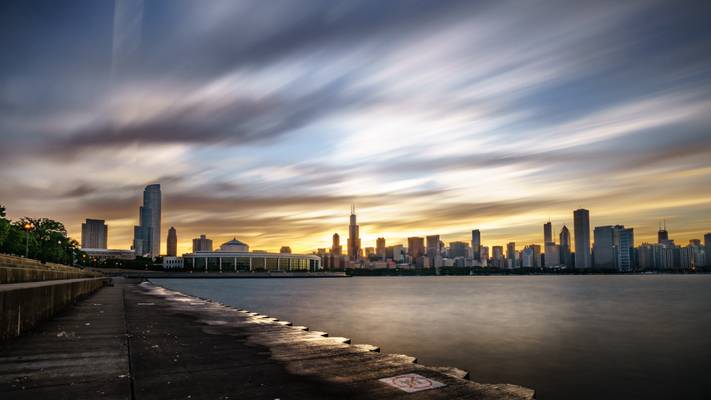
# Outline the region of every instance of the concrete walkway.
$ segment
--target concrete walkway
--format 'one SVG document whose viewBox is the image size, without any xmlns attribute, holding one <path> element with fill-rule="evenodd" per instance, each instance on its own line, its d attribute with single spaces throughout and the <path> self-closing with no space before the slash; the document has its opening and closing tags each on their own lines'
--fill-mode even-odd
<svg viewBox="0 0 711 400">
<path fill-rule="evenodd" d="M 426 367 L 415 363 L 411 356 L 380 354 L 375 346 L 353 345 L 345 338 L 330 338 L 323 332 L 315 332 L 264 316 L 187 296 L 148 284 L 138 285 L 122 279 L 115 279 L 115 286 L 106 288 L 27 335 L 13 341 L 0 348 L 0 398 L 5 399 L 109 399 L 376 399 L 380 398 L 437 399 L 532 399 L 533 391 L 513 385 L 481 385 L 461 378 L 466 374 L 459 370 Z M 381 379 L 404 375 L 396 383 L 414 386 L 431 381 L 436 388 L 410 393 L 385 383 Z"/>
</svg>

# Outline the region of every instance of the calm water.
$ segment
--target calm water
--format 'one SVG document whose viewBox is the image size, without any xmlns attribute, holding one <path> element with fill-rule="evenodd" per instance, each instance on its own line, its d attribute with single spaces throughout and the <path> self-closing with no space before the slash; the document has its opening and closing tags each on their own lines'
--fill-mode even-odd
<svg viewBox="0 0 711 400">
<path fill-rule="evenodd" d="M 380 346 L 383 352 L 400 353 L 416 356 L 422 364 L 454 366 L 471 371 L 472 380 L 493 383 L 502 382 L 519 384 L 535 388 L 540 399 L 711 399 L 711 275 L 699 276 L 656 275 L 652 276 L 535 276 L 513 277 L 371 277 L 335 279 L 154 280 L 159 284 L 190 294 L 206 297 L 328 332 L 332 335 L 351 337 L 355 343 L 368 343 Z"/>
</svg>

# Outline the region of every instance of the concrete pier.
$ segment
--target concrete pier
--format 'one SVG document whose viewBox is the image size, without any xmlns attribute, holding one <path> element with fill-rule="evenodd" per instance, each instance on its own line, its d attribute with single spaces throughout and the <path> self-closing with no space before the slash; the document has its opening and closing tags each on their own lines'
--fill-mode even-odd
<svg viewBox="0 0 711 400">
<path fill-rule="evenodd" d="M 122 399 L 382 399 L 389 398 L 432 399 L 533 399 L 534 391 L 519 386 L 479 384 L 466 379 L 467 372 L 451 368 L 438 368 L 419 365 L 413 357 L 394 354 L 381 354 L 376 346 L 352 343 L 348 338 L 334 337 L 264 315 L 185 295 L 152 285 L 116 278 L 114 286 L 105 288 L 31 333 L 3 345 L 0 349 L 0 399 L 64 398 L 79 399 L 113 398 Z"/>
</svg>

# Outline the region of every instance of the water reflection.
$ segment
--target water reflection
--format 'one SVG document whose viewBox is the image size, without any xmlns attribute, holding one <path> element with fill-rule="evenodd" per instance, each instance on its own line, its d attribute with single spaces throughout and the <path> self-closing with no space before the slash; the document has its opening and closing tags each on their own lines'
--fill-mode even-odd
<svg viewBox="0 0 711 400">
<path fill-rule="evenodd" d="M 711 347 L 705 342 L 711 327 L 711 276 L 663 276 L 404 277 L 333 279 L 155 280 L 159 284 L 285 319 L 339 336 L 351 337 L 355 343 L 368 343 L 380 346 L 382 351 L 414 355 L 425 364 L 454 366 L 469 370 L 475 381 L 515 383 L 536 388 L 539 399 L 711 398 L 711 388 L 705 382 L 707 371 L 711 370 Z"/>
</svg>

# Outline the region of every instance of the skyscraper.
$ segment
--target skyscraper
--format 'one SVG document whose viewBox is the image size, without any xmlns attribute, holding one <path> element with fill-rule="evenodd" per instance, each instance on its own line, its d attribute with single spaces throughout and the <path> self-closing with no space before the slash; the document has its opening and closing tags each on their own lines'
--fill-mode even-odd
<svg viewBox="0 0 711 400">
<path fill-rule="evenodd" d="M 173 257 L 177 256 L 177 234 L 175 228 L 171 226 L 168 232 L 167 241 L 167 253 L 166 251 L 167 256 L 173 256 Z"/>
<path fill-rule="evenodd" d="M 634 256 L 634 237 L 633 228 L 626 228 L 622 225 L 614 225 L 613 240 L 617 255 L 617 269 L 620 271 L 631 271 L 633 266 Z"/>
<path fill-rule="evenodd" d="M 706 233 L 704 236 L 704 243 L 706 258 L 706 262 L 707 266 L 711 266 L 711 233 Z"/>
<path fill-rule="evenodd" d="M 143 200 L 143 204 L 139 209 L 139 225 L 134 227 L 134 250 L 137 255 L 143 255 L 151 257 L 157 257 L 160 253 L 161 210 L 161 191 L 159 183 L 146 186 L 144 190 Z"/>
<path fill-rule="evenodd" d="M 453 258 L 460 257 L 467 257 L 468 253 L 469 244 L 465 242 L 459 241 L 450 242 L 449 251 L 449 257 Z"/>
<path fill-rule="evenodd" d="M 511 268 L 515 268 L 517 265 L 516 261 L 517 257 L 516 258 L 515 242 L 508 242 L 506 248 L 506 255 L 509 265 Z"/>
<path fill-rule="evenodd" d="M 575 243 L 575 269 L 589 268 L 591 267 L 590 244 L 590 231 L 589 210 L 583 209 L 574 210 L 574 231 L 575 235 L 574 239 Z"/>
<path fill-rule="evenodd" d="M 350 260 L 355 261 L 359 259 L 361 255 L 361 241 L 359 237 L 359 227 L 356 222 L 355 208 L 354 204 L 351 209 L 349 228 L 349 234 L 347 246 L 348 246 L 348 256 Z"/>
<path fill-rule="evenodd" d="M 472 229 L 471 248 L 472 246 L 473 258 L 475 260 L 479 260 L 481 259 L 480 252 L 481 242 L 480 231 L 477 229 L 473 230 Z"/>
<path fill-rule="evenodd" d="M 614 230 L 612 226 L 601 226 L 599 227 L 595 227 L 594 232 L 594 236 L 593 255 L 595 268 L 606 269 L 612 269 L 616 268 L 617 255 L 614 245 Z"/>
<path fill-rule="evenodd" d="M 376 254 L 379 258 L 384 260 L 386 257 L 386 243 L 385 238 L 379 237 L 381 238 L 377 238 L 376 243 Z"/>
<path fill-rule="evenodd" d="M 209 252 L 213 250 L 213 243 L 211 239 L 206 239 L 206 235 L 202 234 L 199 238 L 194 238 L 192 241 L 193 253 L 202 251 L 205 252 Z"/>
<path fill-rule="evenodd" d="M 342 247 L 340 244 L 340 238 L 338 234 L 334 233 L 332 240 L 331 254 L 338 256 L 342 256 Z"/>
<path fill-rule="evenodd" d="M 571 268 L 572 264 L 570 246 L 570 233 L 567 227 L 564 224 L 559 235 L 560 247 L 560 263 Z"/>
<path fill-rule="evenodd" d="M 82 224 L 81 248 L 103 249 L 107 248 L 108 227 L 105 224 L 105 220 L 91 219 L 86 219 L 86 222 Z"/>
<path fill-rule="evenodd" d="M 664 225 L 660 224 L 658 234 L 658 241 L 657 243 L 661 244 L 666 243 L 669 239 L 668 232 L 666 229 L 666 224 L 664 220 Z"/>
<path fill-rule="evenodd" d="M 553 243 L 552 234 L 552 225 L 550 221 L 544 224 L 544 245 L 546 245 L 550 243 Z"/>
<path fill-rule="evenodd" d="M 408 254 L 414 261 L 418 257 L 425 256 L 424 238 L 420 237 L 408 237 Z"/>
<path fill-rule="evenodd" d="M 440 235 L 426 235 L 427 255 L 431 258 L 440 255 Z"/>
</svg>

